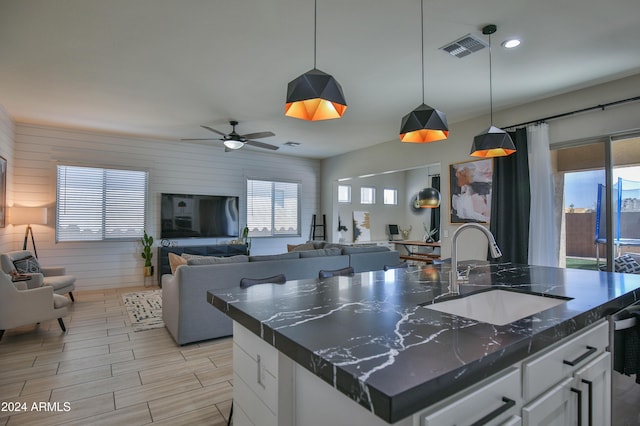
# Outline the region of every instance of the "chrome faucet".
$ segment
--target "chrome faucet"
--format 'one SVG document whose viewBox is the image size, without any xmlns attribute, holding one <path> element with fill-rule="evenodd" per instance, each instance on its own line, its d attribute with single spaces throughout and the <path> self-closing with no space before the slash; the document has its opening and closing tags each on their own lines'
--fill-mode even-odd
<svg viewBox="0 0 640 426">
<path fill-rule="evenodd" d="M 450 284 L 450 293 L 459 295 L 458 272 L 457 245 L 457 240 L 459 236 L 464 230 L 473 228 L 479 230 L 484 233 L 488 241 L 492 258 L 498 258 L 502 256 L 502 253 L 496 242 L 494 237 L 486 227 L 476 223 L 466 223 L 455 230 L 452 236 L 451 249 L 451 261 Z"/>
</svg>

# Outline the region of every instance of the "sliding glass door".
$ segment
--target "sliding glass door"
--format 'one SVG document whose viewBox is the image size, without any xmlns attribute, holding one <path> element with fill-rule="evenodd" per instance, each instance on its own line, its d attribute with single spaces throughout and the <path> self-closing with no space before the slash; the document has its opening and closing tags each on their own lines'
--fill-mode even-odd
<svg viewBox="0 0 640 426">
<path fill-rule="evenodd" d="M 556 196 L 560 226 L 560 266 L 570 268 L 613 270 L 613 259 L 624 252 L 630 251 L 640 253 L 640 139 L 628 136 L 619 138 L 593 141 L 583 144 L 557 148 L 551 152 L 556 171 Z"/>
</svg>

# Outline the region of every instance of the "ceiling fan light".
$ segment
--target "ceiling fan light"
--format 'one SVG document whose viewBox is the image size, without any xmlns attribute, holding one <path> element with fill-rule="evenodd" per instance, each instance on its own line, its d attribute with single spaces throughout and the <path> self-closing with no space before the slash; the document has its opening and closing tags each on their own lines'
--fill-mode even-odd
<svg viewBox="0 0 640 426">
<path fill-rule="evenodd" d="M 223 142 L 224 146 L 230 149 L 235 150 L 242 148 L 244 146 L 244 142 L 236 140 L 230 139 Z"/>
<path fill-rule="evenodd" d="M 426 143 L 447 139 L 449 132 L 446 116 L 441 112 L 423 103 L 408 114 L 403 117 L 400 132 L 400 138 L 401 142 Z"/>
<path fill-rule="evenodd" d="M 486 130 L 474 137 L 470 155 L 476 157 L 489 158 L 494 157 L 507 156 L 513 154 L 516 150 L 515 144 L 507 132 L 492 125 Z"/>
<path fill-rule="evenodd" d="M 287 95 L 285 109 L 285 115 L 287 116 L 310 121 L 333 119 L 342 117 L 347 108 L 346 102 L 340 84 L 330 75 L 315 68 L 291 81 L 288 85 Z"/>
</svg>

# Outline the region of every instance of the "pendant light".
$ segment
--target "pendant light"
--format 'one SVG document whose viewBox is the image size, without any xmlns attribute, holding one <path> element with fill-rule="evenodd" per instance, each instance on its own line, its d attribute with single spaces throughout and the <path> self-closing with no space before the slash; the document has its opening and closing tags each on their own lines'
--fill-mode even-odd
<svg viewBox="0 0 640 426">
<path fill-rule="evenodd" d="M 434 188 L 430 187 L 429 188 L 425 188 L 420 191 L 414 202 L 415 208 L 436 208 L 440 206 L 441 200 L 441 196 L 439 191 Z"/>
<path fill-rule="evenodd" d="M 421 0 L 421 47 L 422 69 L 422 104 L 402 118 L 400 133 L 399 137 L 402 142 L 425 143 L 448 139 L 449 130 L 445 114 L 425 104 L 424 100 L 425 94 L 424 61 L 424 0 Z"/>
<path fill-rule="evenodd" d="M 321 71 L 316 68 L 317 22 L 317 0 L 314 0 L 314 65 L 313 69 L 292 80 L 288 85 L 285 109 L 285 116 L 311 121 L 341 118 L 347 108 L 346 102 L 340 84 L 330 75 Z"/>
<path fill-rule="evenodd" d="M 490 99 L 490 127 L 481 133 L 474 137 L 470 155 L 476 157 L 482 157 L 486 158 L 491 157 L 507 156 L 517 151 L 511 138 L 508 133 L 501 129 L 493 126 L 492 84 L 492 70 L 491 47 L 491 34 L 495 33 L 497 29 L 496 25 L 491 24 L 484 27 L 482 33 L 489 36 L 489 77 Z"/>
</svg>

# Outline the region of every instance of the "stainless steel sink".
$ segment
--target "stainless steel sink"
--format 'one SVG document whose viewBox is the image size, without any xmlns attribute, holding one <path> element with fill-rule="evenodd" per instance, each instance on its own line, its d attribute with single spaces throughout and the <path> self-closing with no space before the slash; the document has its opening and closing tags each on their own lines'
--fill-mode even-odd
<svg viewBox="0 0 640 426">
<path fill-rule="evenodd" d="M 534 294 L 498 289 L 493 289 L 472 294 L 451 300 L 424 305 L 425 308 L 496 325 L 505 325 L 538 313 L 567 302 L 571 298 L 564 298 L 544 296 Z"/>
</svg>

